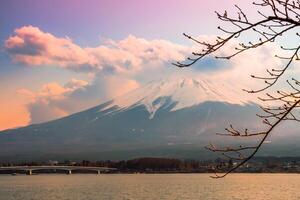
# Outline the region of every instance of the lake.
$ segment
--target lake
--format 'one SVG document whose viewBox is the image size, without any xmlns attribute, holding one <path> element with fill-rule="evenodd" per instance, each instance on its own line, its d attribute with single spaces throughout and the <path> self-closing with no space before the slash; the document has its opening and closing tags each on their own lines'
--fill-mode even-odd
<svg viewBox="0 0 300 200">
<path fill-rule="evenodd" d="M 87 175 L 74 174 L 72 175 L 36 175 L 30 176 L 22 175 L 18 176 L 4 175 L 0 175 L 0 199 L 3 200 L 116 200 L 120 200 L 124 199 L 133 200 L 141 199 L 146 200 L 187 200 L 191 199 L 210 200 L 237 200 L 241 199 L 246 200 L 278 200 L 286 199 L 291 200 L 296 199 L 300 199 L 300 174 L 232 174 L 222 179 L 211 179 L 208 174 L 113 174 Z"/>
</svg>

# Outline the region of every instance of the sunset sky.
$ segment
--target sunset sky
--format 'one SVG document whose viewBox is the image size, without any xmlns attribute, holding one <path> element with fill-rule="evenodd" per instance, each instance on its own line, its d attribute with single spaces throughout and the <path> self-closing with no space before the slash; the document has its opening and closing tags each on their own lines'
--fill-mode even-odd
<svg viewBox="0 0 300 200">
<path fill-rule="evenodd" d="M 5 0 L 0 2 L 0 22 L 1 26 L 0 35 L 1 46 L 0 57 L 0 91 L 1 99 L 0 130 L 51 120 L 97 105 L 116 96 L 121 95 L 154 79 L 180 73 L 189 73 L 214 76 L 219 80 L 230 73 L 231 78 L 238 77 L 241 84 L 245 81 L 240 75 L 248 71 L 247 76 L 257 67 L 275 62 L 264 59 L 271 53 L 249 55 L 246 61 L 242 58 L 228 62 L 209 59 L 205 60 L 198 65 L 183 72 L 170 64 L 174 61 L 184 59 L 196 46 L 181 35 L 184 32 L 210 40 L 216 35 L 220 33 L 216 28 L 219 24 L 214 11 L 234 10 L 234 2 L 246 9 L 248 13 L 253 14 L 255 10 L 248 9 L 251 5 L 251 1 L 213 0 L 79 0 Z"/>
</svg>

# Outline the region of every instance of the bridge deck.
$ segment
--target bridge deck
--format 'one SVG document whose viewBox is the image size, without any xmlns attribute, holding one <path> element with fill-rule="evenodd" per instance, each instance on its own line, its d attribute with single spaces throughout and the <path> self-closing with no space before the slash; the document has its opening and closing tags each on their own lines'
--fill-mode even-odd
<svg viewBox="0 0 300 200">
<path fill-rule="evenodd" d="M 47 169 L 51 169 L 72 170 L 83 170 L 100 171 L 107 171 L 116 170 L 116 168 L 100 167 L 93 167 L 75 166 L 13 166 L 11 167 L 0 167 L 1 172 L 2 171 L 7 170 L 36 170 Z"/>
</svg>

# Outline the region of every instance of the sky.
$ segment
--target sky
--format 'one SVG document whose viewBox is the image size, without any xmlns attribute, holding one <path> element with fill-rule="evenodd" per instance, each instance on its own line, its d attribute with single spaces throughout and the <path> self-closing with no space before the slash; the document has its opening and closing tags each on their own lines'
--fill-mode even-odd
<svg viewBox="0 0 300 200">
<path fill-rule="evenodd" d="M 262 52 L 274 52 L 274 48 L 267 47 L 256 51 L 256 54 L 246 54 L 239 59 L 227 62 L 214 60 L 209 58 L 199 63 L 191 69 L 180 70 L 173 66 L 172 62 L 185 59 L 197 46 L 181 35 L 185 32 L 211 41 L 219 32 L 216 27 L 220 24 L 214 12 L 226 10 L 233 11 L 235 3 L 244 8 L 252 15 L 255 10 L 249 9 L 251 2 L 246 0 L 123 0 L 3 0 L 0 3 L 0 100 L 0 130 L 28 125 L 34 123 L 39 123 L 65 116 L 99 104 L 137 88 L 154 79 L 179 73 L 194 74 L 213 77 L 219 81 L 236 80 L 240 85 L 244 84 L 246 79 L 240 78 L 253 72 L 260 71 L 259 66 L 267 64 L 278 64 L 274 60 L 269 61 L 265 59 L 268 54 Z"/>
</svg>

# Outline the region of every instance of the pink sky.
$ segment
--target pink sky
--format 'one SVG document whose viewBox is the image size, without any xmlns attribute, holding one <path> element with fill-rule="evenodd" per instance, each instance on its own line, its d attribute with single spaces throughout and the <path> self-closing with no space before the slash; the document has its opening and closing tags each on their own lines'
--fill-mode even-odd
<svg viewBox="0 0 300 200">
<path fill-rule="evenodd" d="M 71 114 L 98 104 L 136 88 L 157 76 L 172 73 L 173 69 L 170 64 L 173 60 L 181 60 L 186 57 L 191 50 L 192 44 L 182 37 L 181 33 L 185 31 L 192 34 L 209 36 L 217 34 L 218 25 L 214 11 L 232 8 L 234 3 L 245 6 L 251 1 L 189 0 L 138 0 L 118 1 L 114 0 L 86 1 L 81 0 L 47 1 L 40 2 L 32 0 L 27 0 L 23 2 L 13 0 L 3 4 L 0 16 L 5 21 L 6 27 L 0 35 L 3 49 L 0 53 L 0 78 L 1 99 L 0 130 L 46 121 Z"/>
</svg>

